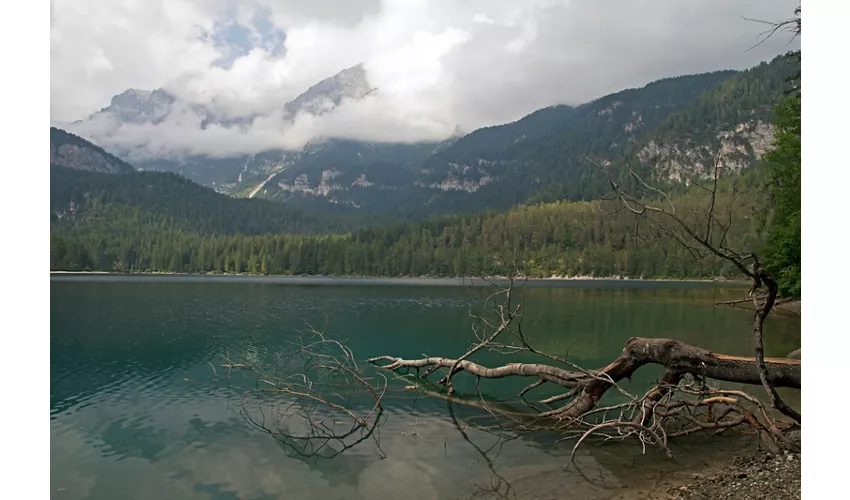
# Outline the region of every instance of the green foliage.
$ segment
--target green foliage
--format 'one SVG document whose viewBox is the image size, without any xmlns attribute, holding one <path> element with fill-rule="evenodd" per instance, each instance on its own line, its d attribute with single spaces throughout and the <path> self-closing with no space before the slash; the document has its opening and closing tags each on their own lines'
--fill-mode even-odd
<svg viewBox="0 0 850 500">
<path fill-rule="evenodd" d="M 620 276 L 654 278 L 693 278 L 736 277 L 736 270 L 723 261 L 711 257 L 696 261 L 678 243 L 668 238 L 636 240 L 634 236 L 635 219 L 624 211 L 611 216 L 602 211 L 598 202 L 561 202 L 518 207 L 508 212 L 461 216 L 448 216 L 420 222 L 359 229 L 347 235 L 241 234 L 206 234 L 175 225 L 160 228 L 138 219 L 126 219 L 116 212 L 109 215 L 115 219 L 77 225 L 51 232 L 51 270 L 153 271 L 162 272 L 360 275 L 385 276 L 482 276 L 506 274 L 515 257 L 528 276 Z M 736 224 L 728 237 L 743 247 L 756 247 L 761 243 L 751 214 L 756 210 L 752 200 L 739 195 L 733 211 Z M 683 214 L 708 203 L 704 191 L 693 189 L 675 198 Z M 732 203 L 732 181 L 724 183 L 718 204 Z"/>
<path fill-rule="evenodd" d="M 279 201 L 311 211 L 338 213 L 340 206 L 357 207 L 357 211 L 384 217 L 391 213 L 397 221 L 414 221 L 441 215 L 511 209 L 515 205 L 565 200 L 590 201 L 608 190 L 607 180 L 588 160 L 619 162 L 624 152 L 635 153 L 653 139 L 674 145 L 683 145 L 682 154 L 699 153 L 703 143 L 717 141 L 717 131 L 727 131 L 747 120 L 769 120 L 781 96 L 782 81 L 795 68 L 782 57 L 743 72 L 721 71 L 663 79 L 638 88 L 624 90 L 578 106 L 558 105 L 540 109 L 512 123 L 476 130 L 464 136 L 437 143 L 402 144 L 372 143 L 335 139 L 310 144 L 302 151 L 271 151 L 229 158 L 188 157 L 181 160 L 160 160 L 138 165 L 146 168 L 176 171 L 191 179 L 231 193 L 244 194 L 277 172 L 254 197 Z M 299 177 L 315 190 L 324 172 L 334 170 L 333 188 L 323 196 L 296 192 L 279 184 L 293 185 Z M 365 188 L 356 180 L 362 175 L 374 185 Z M 446 181 L 449 189 L 437 189 Z"/>
<path fill-rule="evenodd" d="M 713 86 L 735 75 L 735 71 L 720 71 L 711 73 L 663 79 L 640 88 L 621 91 L 577 107 L 557 106 L 537 111 L 514 123 L 482 129 L 462 138 L 442 152 L 429 158 L 423 166 L 432 180 L 440 180 L 450 176 L 477 181 L 486 175 L 496 180 L 465 197 L 464 204 L 454 205 L 455 210 L 466 212 L 482 208 L 501 210 L 519 203 L 533 203 L 560 200 L 591 200 L 607 190 L 607 182 L 585 158 L 589 157 L 617 159 L 636 139 L 653 130 L 672 114 L 688 105 Z"/>
<path fill-rule="evenodd" d="M 788 80 L 799 71 L 800 65 L 794 54 L 786 54 L 737 74 L 720 82 L 681 111 L 669 117 L 653 135 L 668 137 L 685 135 L 701 139 L 714 138 L 718 131 L 731 129 L 743 122 L 754 120 L 772 121 L 775 106 L 785 94 Z"/>
<path fill-rule="evenodd" d="M 601 99 L 607 106 L 601 110 L 612 110 L 606 121 L 590 113 L 576 134 L 561 138 L 562 145 L 553 151 L 558 157 L 559 172 L 569 175 L 565 179 L 553 174 L 548 176 L 548 182 L 531 198 L 531 202 L 559 199 L 588 199 L 608 191 L 607 178 L 583 158 L 588 156 L 600 161 L 609 160 L 616 166 L 627 159 L 639 161 L 633 167 L 649 178 L 658 173 L 655 155 L 640 155 L 652 142 L 658 147 L 666 147 L 683 155 L 679 159 L 683 165 L 712 164 L 714 155 L 720 146 L 719 133 L 735 130 L 740 124 L 771 121 L 773 109 L 783 97 L 787 79 L 800 69 L 799 62 L 790 53 L 742 72 L 719 72 L 659 81 L 641 89 L 626 91 Z M 754 165 L 757 157 L 749 144 L 739 138 L 743 158 L 746 165 Z M 628 132 L 629 124 L 636 126 Z M 595 105 L 596 114 L 601 107 Z M 624 103 L 614 108 L 616 102 Z"/>
<path fill-rule="evenodd" d="M 766 189 L 774 208 L 773 215 L 768 226 L 768 243 L 766 259 L 766 266 L 778 281 L 782 295 L 801 296 L 801 95 L 792 95 L 784 100 L 776 109 L 776 136 L 773 149 L 765 154 L 766 166 Z"/>
<path fill-rule="evenodd" d="M 235 199 L 198 185 L 176 174 L 157 172 L 136 172 L 124 175 L 115 175 L 51 167 L 51 227 L 54 232 L 82 228 L 86 230 L 123 232 L 127 229 L 165 231 L 174 230 L 208 235 L 322 232 L 347 231 L 365 224 L 366 220 L 360 215 L 344 213 L 330 214 L 309 214 L 283 204 L 259 200 Z"/>
<path fill-rule="evenodd" d="M 512 124 L 482 129 L 438 145 L 368 145 L 345 140 L 317 146 L 269 182 L 263 195 L 286 203 L 229 198 L 173 174 L 145 172 L 118 176 L 51 168 L 51 270 L 80 270 L 401 276 L 479 276 L 505 274 L 515 258 L 529 276 L 619 276 L 657 278 L 739 277 L 730 264 L 711 257 L 696 261 L 672 238 L 635 239 L 635 220 L 626 212 L 607 216 L 593 199 L 610 189 L 606 179 L 586 158 L 611 162 L 616 170 L 623 151 L 636 152 L 651 140 L 687 145 L 690 151 L 748 120 L 768 121 L 782 96 L 782 82 L 798 70 L 783 57 L 744 72 L 719 72 L 661 80 L 639 89 L 626 90 L 578 107 L 556 106 L 538 111 Z M 777 148 L 767 156 L 769 191 L 775 211 L 769 223 L 767 261 L 787 294 L 799 294 L 799 98 L 777 108 Z M 760 249 L 765 243 L 758 231 L 759 193 L 752 188 L 752 175 L 723 179 L 718 207 L 737 201 L 732 210 L 735 223 L 729 237 L 735 248 Z M 338 167 L 340 185 L 350 186 L 362 174 L 383 187 L 351 187 L 333 204 L 324 198 L 292 195 L 279 189 L 278 181 Z M 670 188 L 681 214 L 705 208 L 705 191 L 680 185 Z M 491 180 L 472 193 L 423 187 L 449 179 L 476 182 L 489 176 Z M 282 163 L 277 156 L 258 154 L 251 161 Z M 76 137 L 84 147 L 96 147 Z M 391 220 L 392 226 L 376 226 Z"/>
</svg>

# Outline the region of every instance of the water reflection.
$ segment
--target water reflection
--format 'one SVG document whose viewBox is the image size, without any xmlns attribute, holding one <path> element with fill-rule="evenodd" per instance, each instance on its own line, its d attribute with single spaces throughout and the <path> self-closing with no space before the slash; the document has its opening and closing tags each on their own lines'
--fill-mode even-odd
<svg viewBox="0 0 850 500">
<path fill-rule="evenodd" d="M 477 493 L 484 498 L 513 493 L 518 498 L 563 498 L 566 493 L 578 498 L 607 498 L 619 486 L 676 466 L 655 457 L 641 458 L 641 448 L 633 442 L 581 448 L 578 463 L 594 481 L 564 470 L 571 446 L 556 443 L 556 437 L 540 433 L 513 434 L 488 430 L 481 411 L 415 395 L 400 382 L 391 382 L 376 441 L 368 440 L 332 459 L 300 457 L 283 443 L 251 428 L 239 413 L 245 392 L 256 389 L 256 376 L 234 371 L 227 381 L 225 358 L 256 363 L 290 348 L 306 322 L 326 324 L 335 339 L 343 340 L 361 358 L 382 354 L 412 357 L 461 354 L 469 345 L 470 309 L 481 305 L 482 289 L 396 286 L 288 286 L 264 282 L 236 283 L 165 281 L 56 281 L 51 285 L 51 486 L 54 498 L 207 498 L 468 498 Z M 672 337 L 734 355 L 751 353 L 748 312 L 712 307 L 713 301 L 737 297 L 738 291 L 713 287 L 685 288 L 595 289 L 584 285 L 580 288 L 538 288 L 526 290 L 526 327 L 537 345 L 589 366 L 600 366 L 614 359 L 628 337 L 644 335 Z M 767 355 L 782 355 L 799 347 L 799 318 L 773 318 L 768 326 Z M 739 451 L 743 443 L 727 435 L 702 447 L 700 454 L 676 453 L 677 463 Z M 523 383 L 494 384 L 482 382 L 482 392 L 496 398 L 517 390 Z M 629 383 L 634 390 L 651 383 L 658 374 L 648 369 Z M 673 453 L 704 444 L 697 438 L 676 441 Z M 501 361 L 495 353 L 481 353 L 478 362 L 491 365 Z M 217 378 L 208 363 L 218 368 Z"/>
</svg>

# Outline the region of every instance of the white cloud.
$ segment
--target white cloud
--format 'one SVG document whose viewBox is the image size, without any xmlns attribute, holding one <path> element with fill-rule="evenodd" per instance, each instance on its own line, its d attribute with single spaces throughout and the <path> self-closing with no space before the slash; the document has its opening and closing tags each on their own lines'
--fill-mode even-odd
<svg viewBox="0 0 850 500">
<path fill-rule="evenodd" d="M 513 120 L 536 109 L 558 103 L 577 103 L 668 76 L 730 68 L 745 68 L 800 45 L 780 35 L 750 51 L 763 27 L 741 17 L 777 20 L 788 18 L 799 2 L 787 0 L 732 1 L 599 0 L 594 2 L 547 0 L 475 0 L 467 2 L 448 0 L 351 0 L 346 2 L 283 0 L 171 0 L 164 2 L 89 0 L 53 0 L 51 20 L 51 118 L 56 121 L 78 120 L 109 104 L 110 97 L 128 88 L 166 88 L 187 103 L 201 103 L 224 116 L 267 115 L 247 129 L 200 128 L 200 120 L 186 108 L 173 113 L 163 124 L 121 127 L 99 120 L 74 129 L 104 144 L 157 152 L 203 152 L 220 155 L 276 147 L 294 147 L 320 135 L 375 140 L 435 140 L 450 135 L 458 124 L 466 130 Z M 289 126 L 278 114 L 284 103 L 320 80 L 361 62 L 365 63 L 371 84 L 380 91 L 361 102 L 345 103 L 330 115 L 300 116 Z M 228 55 L 212 34 L 236 22 L 247 30 L 254 49 L 237 53 L 229 67 L 215 64 Z M 263 45 L 261 20 L 286 33 L 282 51 Z"/>
<path fill-rule="evenodd" d="M 156 88 L 185 72 L 206 72 L 220 54 L 213 46 L 199 38 L 204 31 L 212 29 L 216 13 L 211 2 L 194 3 L 183 0 L 153 3 L 137 1 L 54 0 L 51 28 L 51 117 L 62 120 L 79 118 L 107 104 L 110 96 L 131 87 Z"/>
</svg>

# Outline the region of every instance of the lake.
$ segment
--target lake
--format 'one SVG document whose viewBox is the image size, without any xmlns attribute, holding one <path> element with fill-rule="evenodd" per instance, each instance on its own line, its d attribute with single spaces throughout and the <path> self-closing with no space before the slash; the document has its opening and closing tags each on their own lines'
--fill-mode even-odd
<svg viewBox="0 0 850 500">
<path fill-rule="evenodd" d="M 578 455 L 586 474 L 564 470 L 572 445 L 544 435 L 499 435 L 476 428 L 483 411 L 420 395 L 403 387 L 407 382 L 391 378 L 377 435 L 332 458 L 302 456 L 280 440 L 251 426 L 244 417 L 243 395 L 259 385 L 254 374 L 224 367 L 226 363 L 264 362 L 305 336 L 305 322 L 324 329 L 329 337 L 344 342 L 359 360 L 383 354 L 413 358 L 429 355 L 455 357 L 463 354 L 473 339 L 471 310 L 481 310 L 488 291 L 484 287 L 460 286 L 457 281 L 308 279 L 251 277 L 101 276 L 51 275 L 51 492 L 56 499 L 371 499 L 464 499 L 506 482 L 518 498 L 611 498 L 618 490 L 678 468 L 741 452 L 750 441 L 734 434 L 674 442 L 675 460 L 666 460 L 632 442 L 582 446 Z M 545 281 L 523 289 L 523 328 L 536 345 L 588 368 L 601 368 L 619 355 L 626 340 L 635 336 L 670 337 L 728 354 L 752 355 L 750 312 L 713 306 L 715 301 L 742 298 L 747 289 L 714 283 Z M 766 327 L 766 356 L 783 356 L 800 346 L 800 318 L 773 315 Z M 484 381 L 481 391 L 496 397 L 529 381 Z M 645 366 L 626 388 L 647 388 L 662 371 Z M 507 361 L 498 353 L 484 352 L 473 359 L 490 367 Z M 461 388 L 475 387 L 467 376 Z M 700 454 L 686 452 L 700 445 Z"/>
</svg>

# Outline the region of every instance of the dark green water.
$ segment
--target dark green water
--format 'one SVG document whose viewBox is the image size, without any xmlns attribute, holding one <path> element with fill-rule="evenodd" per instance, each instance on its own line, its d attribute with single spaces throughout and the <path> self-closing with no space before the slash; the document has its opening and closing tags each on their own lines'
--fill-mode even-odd
<svg viewBox="0 0 850 500">
<path fill-rule="evenodd" d="M 238 394 L 253 386 L 246 375 L 233 375 L 229 389 L 215 379 L 208 362 L 220 366 L 227 354 L 235 361 L 264 360 L 298 337 L 305 322 L 324 324 L 332 338 L 345 341 L 359 359 L 381 354 L 420 358 L 421 354 L 458 356 L 471 342 L 469 309 L 480 308 L 485 290 L 433 282 L 432 286 L 325 280 L 318 283 L 286 279 L 62 276 L 51 280 L 51 488 L 55 499 L 196 499 L 275 498 L 312 499 L 469 498 L 479 485 L 489 485 L 494 475 L 475 447 L 485 449 L 497 442 L 493 435 L 468 429 L 465 440 L 442 400 L 413 398 L 409 391 L 393 391 L 385 398 L 385 419 L 379 430 L 384 459 L 371 441 L 329 460 L 303 460 L 269 436 L 251 428 L 239 414 Z M 714 301 L 741 297 L 745 291 L 710 285 L 604 282 L 542 283 L 524 290 L 525 328 L 538 347 L 570 356 L 574 362 L 596 369 L 617 357 L 625 341 L 632 336 L 668 336 L 728 354 L 751 354 L 750 313 L 713 306 Z M 582 448 L 582 462 L 605 478 L 604 484 L 563 470 L 571 445 L 552 443 L 549 438 L 522 436 L 488 453 L 495 471 L 513 486 L 519 497 L 608 498 L 619 486 L 633 484 L 644 476 L 688 463 L 688 453 L 678 453 L 675 462 L 661 460 L 650 450 L 645 458 L 634 442 Z M 769 321 L 767 355 L 782 356 L 799 347 L 800 323 L 798 318 L 774 317 Z M 741 449 L 740 437 L 715 438 L 703 459 Z M 649 385 L 659 372 L 648 368 L 627 386 L 637 390 Z M 494 396 L 524 384 L 490 383 L 483 389 Z M 456 417 L 462 425 L 476 417 L 476 409 L 454 407 Z M 477 361 L 495 365 L 497 355 L 485 352 Z"/>
</svg>

